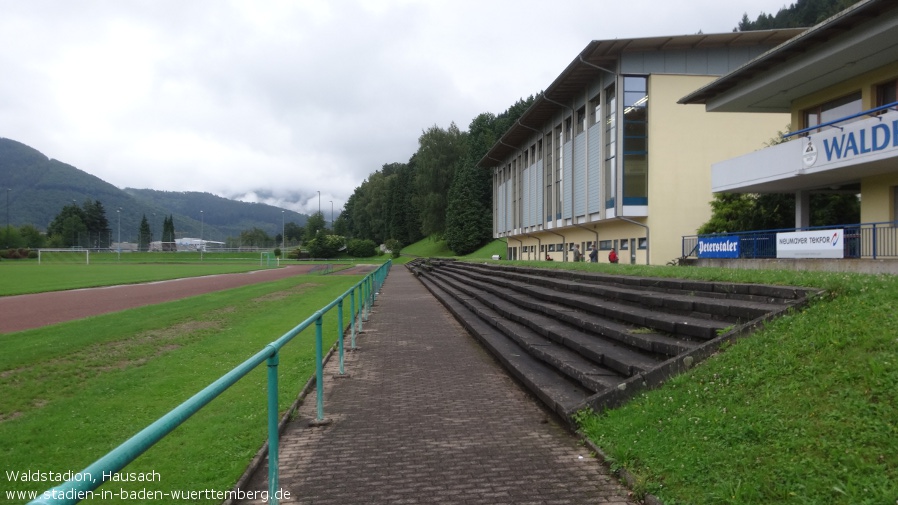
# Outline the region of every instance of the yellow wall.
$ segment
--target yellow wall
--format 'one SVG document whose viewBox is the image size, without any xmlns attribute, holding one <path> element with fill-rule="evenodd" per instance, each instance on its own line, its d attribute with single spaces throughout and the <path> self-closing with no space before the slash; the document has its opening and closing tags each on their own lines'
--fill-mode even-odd
<svg viewBox="0 0 898 505">
<path fill-rule="evenodd" d="M 787 130 L 789 114 L 718 113 L 706 113 L 704 105 L 680 105 L 676 101 L 711 81 L 715 77 L 675 75 L 652 75 L 649 84 L 649 215 L 647 223 L 651 229 L 651 264 L 663 264 L 681 255 L 681 239 L 683 235 L 695 234 L 697 228 L 709 220 L 711 215 L 711 164 L 745 154 L 761 148 L 780 131 Z"/>
<path fill-rule="evenodd" d="M 898 184 L 898 172 L 879 176 L 863 178 L 861 184 L 861 223 L 893 221 L 896 215 L 894 195 L 895 189 Z"/>
</svg>

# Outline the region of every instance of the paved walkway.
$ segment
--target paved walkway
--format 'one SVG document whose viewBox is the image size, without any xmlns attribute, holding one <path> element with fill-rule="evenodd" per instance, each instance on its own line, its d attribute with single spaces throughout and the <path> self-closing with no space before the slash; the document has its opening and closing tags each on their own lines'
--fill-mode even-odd
<svg viewBox="0 0 898 505">
<path fill-rule="evenodd" d="M 292 495 L 280 503 L 325 504 L 602 504 L 633 505 L 624 488 L 589 454 L 589 450 L 526 394 L 403 266 L 393 266 L 358 343 L 359 351 L 348 353 L 344 365 L 349 378 L 334 379 L 338 359 L 331 359 L 325 371 L 325 418 L 331 424 L 315 427 L 308 425 L 315 417 L 315 391 L 305 400 L 296 419 L 285 428 L 280 447 L 280 487 Z M 244 489 L 267 490 L 267 464 Z"/>
</svg>

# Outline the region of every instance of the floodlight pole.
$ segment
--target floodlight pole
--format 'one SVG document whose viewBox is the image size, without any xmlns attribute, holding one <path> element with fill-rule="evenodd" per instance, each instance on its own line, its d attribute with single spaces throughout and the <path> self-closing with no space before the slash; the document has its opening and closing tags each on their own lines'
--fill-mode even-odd
<svg viewBox="0 0 898 505">
<path fill-rule="evenodd" d="M 9 204 L 10 194 L 11 188 L 7 188 L 7 207 L 6 211 L 7 223 L 7 236 L 6 234 L 7 242 L 7 249 L 11 248 L 10 247 L 10 221 Z"/>
<path fill-rule="evenodd" d="M 199 243 L 200 249 L 200 256 L 201 262 L 203 259 L 203 248 L 204 250 L 203 241 L 204 217 L 204 211 L 202 210 L 200 211 L 201 215 L 201 224 L 200 245 Z"/>
<path fill-rule="evenodd" d="M 118 217 L 118 246 L 117 248 L 118 258 L 120 261 L 121 245 L 121 208 L 120 208 L 116 210 Z"/>
<path fill-rule="evenodd" d="M 286 211 L 282 210 L 282 247 L 281 245 L 282 253 L 281 251 L 282 256 L 284 255 L 285 245 L 285 212 Z"/>
</svg>

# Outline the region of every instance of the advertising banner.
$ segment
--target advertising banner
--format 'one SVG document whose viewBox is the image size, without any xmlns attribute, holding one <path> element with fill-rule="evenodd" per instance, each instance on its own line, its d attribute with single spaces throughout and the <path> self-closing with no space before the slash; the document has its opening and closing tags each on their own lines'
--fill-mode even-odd
<svg viewBox="0 0 898 505">
<path fill-rule="evenodd" d="M 829 230 L 820 230 L 784 233 L 777 233 L 776 237 L 777 247 L 777 258 L 844 258 L 844 229 L 831 229 Z"/>
<path fill-rule="evenodd" d="M 736 236 L 725 236 L 705 237 L 698 238 L 698 258 L 738 258 L 740 255 L 740 239 Z"/>
</svg>

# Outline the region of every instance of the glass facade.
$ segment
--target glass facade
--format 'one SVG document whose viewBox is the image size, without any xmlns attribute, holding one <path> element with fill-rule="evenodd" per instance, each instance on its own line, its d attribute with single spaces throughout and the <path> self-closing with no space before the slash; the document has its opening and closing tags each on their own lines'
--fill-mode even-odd
<svg viewBox="0 0 898 505">
<path fill-rule="evenodd" d="M 616 112 L 617 104 L 614 85 L 605 88 L 605 98 L 604 103 L 605 107 L 604 128 L 604 173 L 605 205 L 606 209 L 610 208 L 614 208 L 617 184 L 616 183 L 616 120 Z"/>
<path fill-rule="evenodd" d="M 647 133 L 648 107 L 647 78 L 642 76 L 636 77 L 624 77 L 623 144 L 623 205 L 648 205 L 648 152 Z"/>
</svg>

